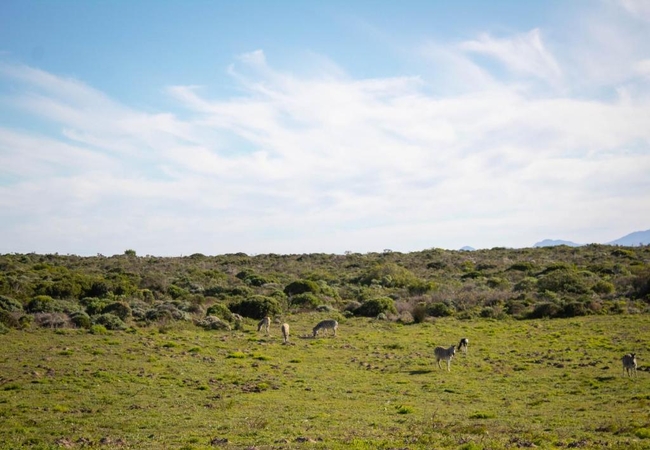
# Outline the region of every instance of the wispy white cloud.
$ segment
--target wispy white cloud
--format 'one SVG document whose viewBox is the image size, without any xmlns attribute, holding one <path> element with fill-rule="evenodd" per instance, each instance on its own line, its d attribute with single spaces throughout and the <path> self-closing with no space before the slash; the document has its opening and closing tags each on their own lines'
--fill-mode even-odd
<svg viewBox="0 0 650 450">
<path fill-rule="evenodd" d="M 118 252 L 129 247 L 151 254 L 246 252 L 277 252 L 409 250 L 431 247 L 529 245 L 546 236 L 572 239 L 599 224 L 599 229 L 613 230 L 605 239 L 648 226 L 650 210 L 639 206 L 650 204 L 650 97 L 646 84 L 629 85 L 628 80 L 647 77 L 647 58 L 634 38 L 625 75 L 595 80 L 613 95 L 592 97 L 572 95 L 575 64 L 568 51 L 553 53 L 539 29 L 497 38 L 485 33 L 474 40 L 444 45 L 430 41 L 419 48 L 424 61 L 436 69 L 433 78 L 425 75 L 355 79 L 325 60 L 323 73 L 303 75 L 277 70 L 261 49 L 239 56 L 228 70 L 239 89 L 239 96 L 212 99 L 201 86 L 171 86 L 165 91 L 183 110 L 149 113 L 127 105 L 81 82 L 22 65 L 0 64 L 0 76 L 20 86 L 1 106 L 17 110 L 58 129 L 58 133 L 37 134 L 14 128 L 0 128 L 0 205 L 6 213 L 0 229 L 5 237 L 0 251 Z M 501 62 L 512 72 L 506 79 L 476 55 Z M 529 85 L 530 78 L 544 80 L 543 87 Z M 590 71 L 586 66 L 579 69 L 588 84 Z M 625 42 L 627 34 L 614 33 Z"/>
<path fill-rule="evenodd" d="M 556 84 L 562 76 L 562 72 L 558 63 L 555 58 L 546 48 L 539 29 L 534 29 L 529 32 L 506 38 L 495 38 L 488 34 L 483 34 L 476 40 L 463 42 L 458 45 L 462 51 L 488 55 L 503 63 L 506 67 L 517 74 L 537 77 Z"/>
</svg>

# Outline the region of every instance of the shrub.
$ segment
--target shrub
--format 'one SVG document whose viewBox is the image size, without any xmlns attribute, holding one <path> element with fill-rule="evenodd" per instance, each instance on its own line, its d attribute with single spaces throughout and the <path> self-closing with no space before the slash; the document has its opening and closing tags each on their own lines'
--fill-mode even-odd
<svg viewBox="0 0 650 450">
<path fill-rule="evenodd" d="M 132 314 L 132 310 L 130 306 L 125 302 L 121 301 L 117 301 L 109 304 L 102 309 L 102 313 L 109 313 L 114 315 L 118 317 L 123 321 L 129 318 Z"/>
<path fill-rule="evenodd" d="M 314 308 L 318 306 L 321 302 L 321 301 L 317 296 L 310 292 L 306 292 L 304 293 L 295 295 L 290 297 L 290 302 L 291 306 L 294 306 L 306 308 Z"/>
<path fill-rule="evenodd" d="M 534 309 L 528 314 L 528 318 L 532 319 L 545 318 L 552 318 L 557 317 L 561 310 L 561 307 L 555 303 L 550 302 L 538 303 L 540 304 L 535 305 Z"/>
<path fill-rule="evenodd" d="M 69 323 L 69 319 L 67 315 L 62 313 L 56 313 L 42 312 L 34 314 L 34 320 L 38 326 L 45 328 L 61 328 L 66 327 Z"/>
<path fill-rule="evenodd" d="M 561 270 L 557 269 L 540 278 L 537 285 L 538 291 L 542 292 L 545 291 L 570 293 L 581 294 L 587 293 L 589 289 L 584 279 L 577 272 L 568 270 Z"/>
<path fill-rule="evenodd" d="M 455 312 L 453 308 L 447 304 L 443 302 L 438 302 L 434 303 L 430 303 L 427 307 L 427 312 L 429 316 L 436 317 L 443 317 L 452 316 Z"/>
<path fill-rule="evenodd" d="M 51 296 L 44 295 L 40 295 L 33 298 L 27 305 L 27 311 L 31 313 L 39 313 L 54 312 L 54 301 Z"/>
<path fill-rule="evenodd" d="M 196 325 L 206 329 L 221 330 L 226 330 L 230 331 L 231 327 L 228 323 L 220 319 L 218 316 L 209 315 L 204 318 L 197 321 Z"/>
<path fill-rule="evenodd" d="M 332 312 L 336 311 L 336 308 L 335 308 L 330 305 L 324 304 L 320 305 L 319 304 L 316 308 L 317 311 L 322 312 Z"/>
<path fill-rule="evenodd" d="M 534 269 L 534 265 L 532 263 L 528 262 L 519 262 L 511 265 L 508 269 L 508 270 L 513 271 L 530 272 Z"/>
<path fill-rule="evenodd" d="M 69 317 L 71 322 L 76 326 L 80 328 L 84 328 L 88 329 L 91 325 L 91 320 L 89 315 L 84 312 L 80 311 L 72 313 Z"/>
<path fill-rule="evenodd" d="M 375 317 L 382 313 L 388 314 L 389 313 L 393 314 L 397 314 L 397 310 L 394 303 L 394 300 L 388 297 L 380 297 L 365 301 L 358 309 L 354 311 L 355 314 L 366 317 Z"/>
<path fill-rule="evenodd" d="M 6 296 L 0 295 L 0 311 L 4 310 L 9 312 L 18 311 L 23 311 L 23 306 L 21 302 L 12 298 Z"/>
<path fill-rule="evenodd" d="M 110 304 L 110 301 L 106 299 L 101 299 L 94 297 L 86 297 L 79 302 L 85 307 L 86 311 L 89 315 L 93 315 L 100 314 L 107 305 Z"/>
<path fill-rule="evenodd" d="M 538 281 L 536 278 L 531 277 L 527 277 L 516 283 L 513 289 L 517 292 L 530 292 L 536 290 L 537 285 Z"/>
<path fill-rule="evenodd" d="M 421 323 L 425 321 L 428 315 L 427 307 L 426 303 L 422 302 L 420 303 L 419 303 L 413 308 L 412 313 L 413 319 L 415 323 Z"/>
<path fill-rule="evenodd" d="M 168 287 L 167 291 L 170 296 L 174 299 L 180 299 L 188 297 L 191 293 L 189 291 L 183 288 L 173 284 Z"/>
<path fill-rule="evenodd" d="M 592 288 L 592 290 L 596 293 L 604 295 L 613 293 L 615 289 L 613 283 L 603 280 L 598 280 Z"/>
<path fill-rule="evenodd" d="M 230 311 L 241 315 L 242 316 L 256 319 L 260 319 L 267 315 L 271 316 L 279 314 L 281 311 L 280 305 L 276 299 L 260 295 L 256 295 L 229 305 Z"/>
<path fill-rule="evenodd" d="M 225 304 L 219 303 L 215 303 L 208 308 L 206 312 L 206 316 L 215 316 L 223 320 L 232 321 L 233 317 L 232 313 Z"/>
<path fill-rule="evenodd" d="M 345 312 L 349 312 L 354 313 L 357 309 L 361 307 L 361 303 L 356 301 L 352 301 L 348 303 L 347 303 L 344 309 Z"/>
<path fill-rule="evenodd" d="M 363 274 L 357 281 L 363 285 L 369 285 L 378 284 L 385 287 L 404 287 L 418 282 L 418 278 L 409 270 L 394 263 L 386 263 L 384 264 L 377 264 Z"/>
<path fill-rule="evenodd" d="M 0 310 L 0 324 L 1 324 L 9 328 L 21 329 L 21 325 L 19 319 L 21 313 L 12 312 L 4 310 Z"/>
<path fill-rule="evenodd" d="M 109 313 L 105 313 L 93 317 L 93 322 L 96 324 L 103 325 L 106 329 L 111 330 L 125 330 L 127 327 L 125 323 L 117 316 L 113 314 Z"/>
<path fill-rule="evenodd" d="M 407 287 L 408 291 L 410 295 L 423 295 L 429 292 L 434 291 L 437 287 L 436 283 L 432 281 L 428 281 L 417 279 L 410 283 Z"/>
<path fill-rule="evenodd" d="M 284 288 L 284 293 L 289 296 L 293 296 L 305 293 L 309 293 L 316 294 L 320 293 L 320 289 L 319 285 L 315 282 L 310 280 L 298 280 L 291 283 Z"/>
<path fill-rule="evenodd" d="M 108 332 L 107 328 L 103 325 L 95 324 L 90 327 L 89 332 L 92 334 L 100 335 L 107 334 Z"/>
<path fill-rule="evenodd" d="M 402 311 L 399 316 L 398 321 L 398 322 L 406 324 L 410 324 L 414 323 L 414 318 L 412 314 L 408 311 Z"/>
<path fill-rule="evenodd" d="M 510 285 L 509 281 L 503 278 L 499 277 L 491 277 L 487 280 L 487 284 L 490 288 L 495 289 L 499 289 L 504 290 L 509 289 Z"/>
</svg>

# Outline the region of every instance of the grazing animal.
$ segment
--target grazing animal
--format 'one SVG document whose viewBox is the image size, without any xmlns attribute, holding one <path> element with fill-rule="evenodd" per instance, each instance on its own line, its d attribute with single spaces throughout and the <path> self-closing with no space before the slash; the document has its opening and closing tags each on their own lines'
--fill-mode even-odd
<svg viewBox="0 0 650 450">
<path fill-rule="evenodd" d="M 283 337 L 283 342 L 284 344 L 288 344 L 289 338 L 290 329 L 289 324 L 285 323 L 284 322 L 281 326 L 281 330 Z"/>
<path fill-rule="evenodd" d="M 636 378 L 637 374 L 637 364 L 636 357 L 635 353 L 630 353 L 622 357 L 622 362 L 624 371 L 624 375 L 632 376 L 633 373 Z"/>
<path fill-rule="evenodd" d="M 265 316 L 258 324 L 258 332 L 264 329 L 267 335 L 269 334 L 270 323 L 271 321 L 269 317 Z"/>
<path fill-rule="evenodd" d="M 458 350 L 464 352 L 462 353 L 467 354 L 468 346 L 469 341 L 468 338 L 461 338 L 459 343 L 457 347 Z"/>
<path fill-rule="evenodd" d="M 440 364 L 440 360 L 446 360 L 447 364 L 448 371 L 450 371 L 450 366 L 451 360 L 455 354 L 456 349 L 454 345 L 448 348 L 438 347 L 435 348 L 434 352 L 439 368 L 442 368 Z"/>
<path fill-rule="evenodd" d="M 316 337 L 319 331 L 321 330 L 325 330 L 329 329 L 333 330 L 333 335 L 336 336 L 337 329 L 338 327 L 338 323 L 337 321 L 332 319 L 327 319 L 329 320 L 324 320 L 318 323 L 313 329 L 313 337 Z"/>
</svg>

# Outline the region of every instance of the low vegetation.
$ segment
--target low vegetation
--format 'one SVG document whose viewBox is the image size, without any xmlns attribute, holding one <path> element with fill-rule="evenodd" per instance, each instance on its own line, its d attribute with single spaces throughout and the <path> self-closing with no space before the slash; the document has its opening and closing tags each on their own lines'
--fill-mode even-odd
<svg viewBox="0 0 650 450">
<path fill-rule="evenodd" d="M 328 314 L 312 312 L 284 316 L 293 331 L 291 344 L 283 345 L 278 323 L 272 324 L 270 336 L 257 332 L 255 320 L 245 319 L 241 330 L 205 330 L 183 322 L 94 333 L 72 328 L 13 330 L 3 336 L 0 358 L 0 449 L 108 448 L 135 449 L 300 449 L 414 449 L 611 448 L 644 449 L 650 446 L 650 379 L 645 351 L 650 345 L 650 322 L 645 314 L 554 319 L 512 320 L 439 318 L 412 325 L 374 319 L 353 317 L 341 320 L 337 337 L 310 338 L 312 326 Z M 450 346 L 463 336 L 470 338 L 468 355 L 458 354 L 451 362 L 451 373 L 437 367 L 432 351 L 436 345 Z M 624 377 L 620 359 L 623 354 L 636 351 L 639 359 L 638 378 Z"/>
<path fill-rule="evenodd" d="M 116 256 L 81 257 L 70 255 L 0 254 L 0 332 L 33 324 L 51 328 L 103 326 L 110 330 L 124 329 L 131 324 L 142 326 L 180 321 L 197 323 L 209 315 L 231 322 L 233 313 L 252 318 L 304 311 L 337 310 L 343 315 L 373 317 L 383 313 L 389 320 L 421 323 L 425 318 L 453 316 L 460 319 L 513 317 L 518 319 L 555 318 L 648 312 L 650 308 L 650 246 L 625 248 L 602 245 L 591 245 L 582 247 L 555 247 L 516 249 L 497 248 L 470 252 L 434 249 L 410 253 L 386 251 L 381 253 L 333 255 L 323 254 L 250 256 L 245 254 L 210 256 L 195 254 L 187 257 L 167 258 L 150 256 L 138 257 L 133 249 Z"/>
<path fill-rule="evenodd" d="M 167 449 L 250 448 L 394 449 L 457 448 L 469 449 L 544 448 L 647 448 L 650 444 L 650 384 L 645 352 L 650 343 L 650 247 L 619 247 L 592 245 L 578 248 L 494 249 L 469 252 L 434 249 L 406 254 L 395 252 L 335 255 L 201 255 L 173 258 L 138 256 L 133 249 L 112 257 L 22 254 L 0 255 L 0 449 L 101 448 Z M 457 344 L 460 337 L 469 337 L 469 353 L 455 355 L 449 372 L 437 368 L 432 349 Z M 336 319 L 340 324 L 337 338 L 328 334 L 312 339 L 312 327 L 321 319 Z M 635 351 L 640 368 L 636 379 L 623 377 L 621 356 Z M 274 318 L 269 336 L 257 332 L 256 323 L 267 314 Z M 279 326 L 283 321 L 292 325 L 290 344 L 283 344 Z"/>
</svg>

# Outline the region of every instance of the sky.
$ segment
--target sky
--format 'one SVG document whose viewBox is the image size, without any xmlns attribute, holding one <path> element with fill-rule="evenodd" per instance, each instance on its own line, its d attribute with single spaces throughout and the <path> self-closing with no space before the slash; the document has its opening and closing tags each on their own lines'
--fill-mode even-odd
<svg viewBox="0 0 650 450">
<path fill-rule="evenodd" d="M 529 247 L 544 239 L 562 239 L 582 243 L 604 243 L 650 226 L 650 0 L 639 0 L 347 1 L 70 0 L 66 1 L 3 0 L 0 4 L 0 253 L 121 254 L 129 248 L 140 255 L 342 253 L 500 247 Z"/>
</svg>

